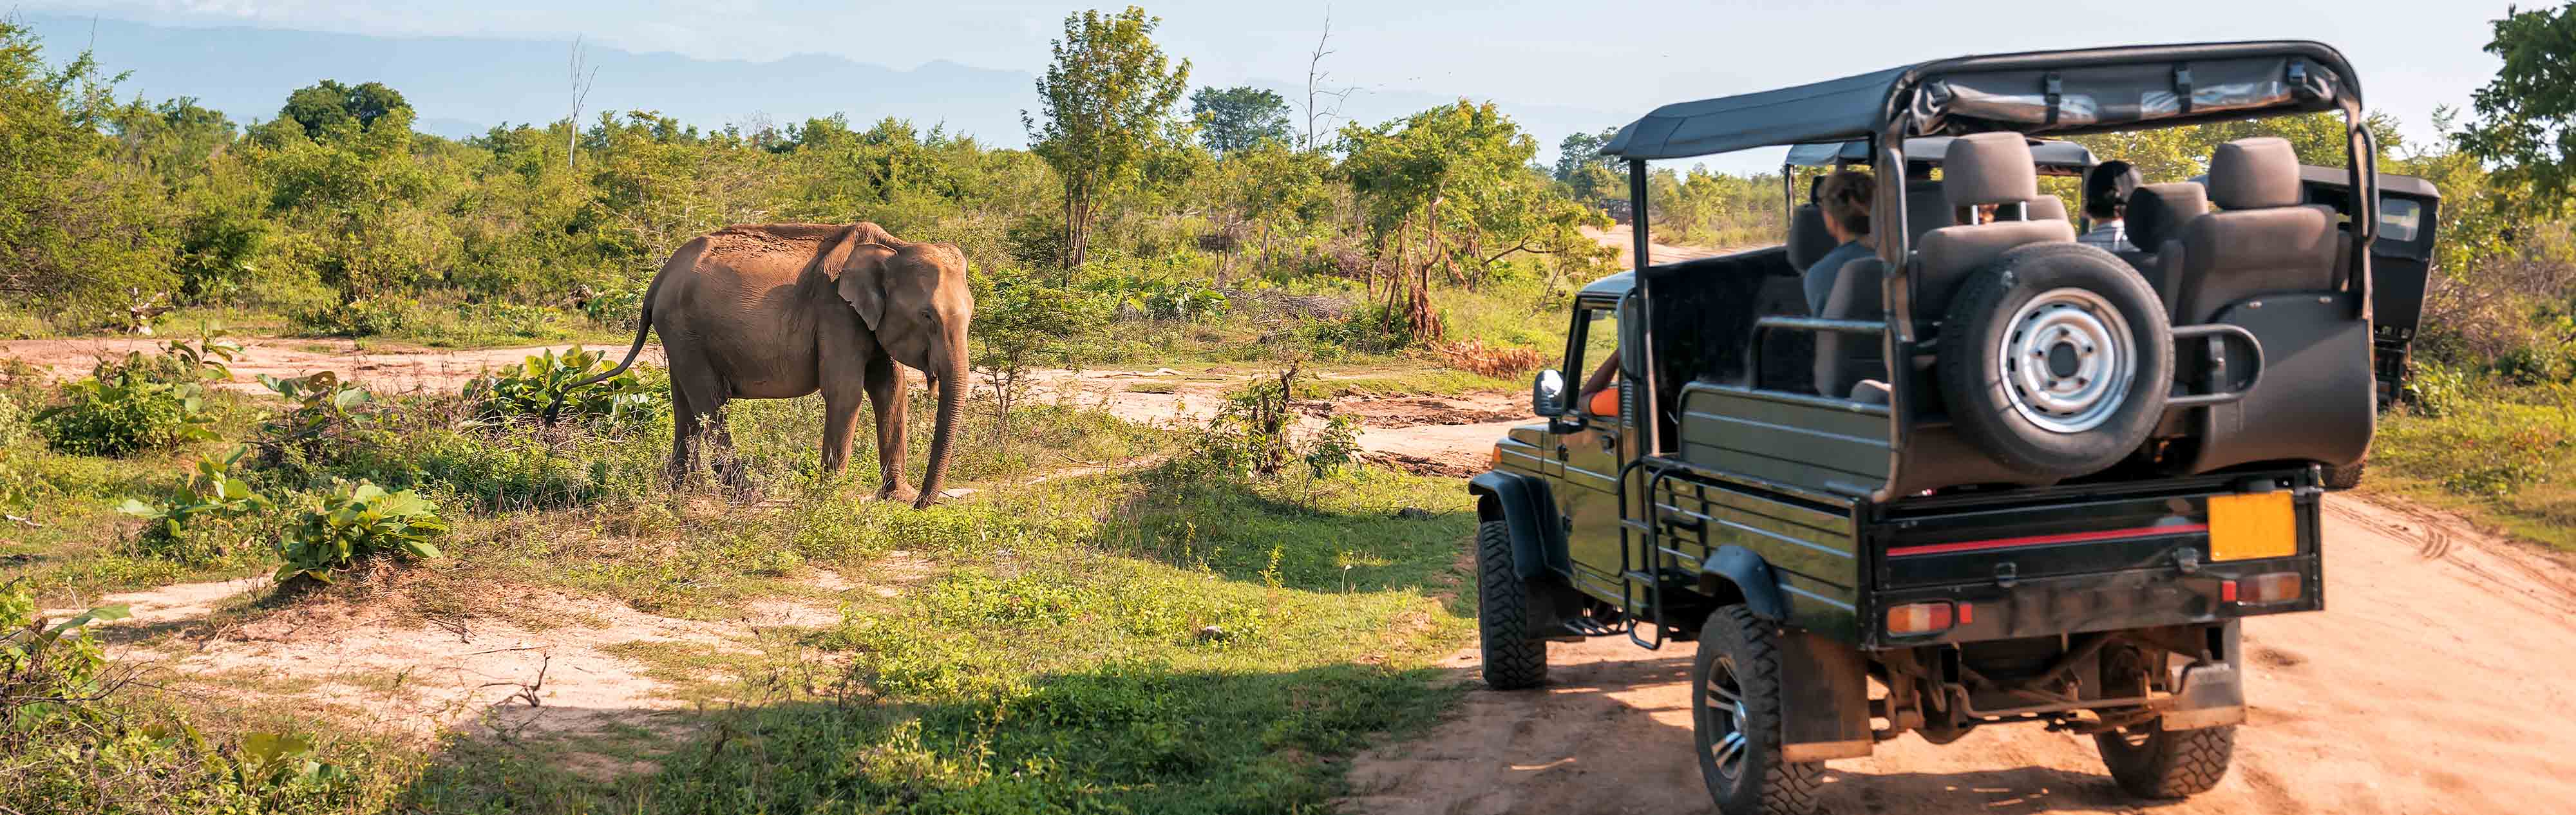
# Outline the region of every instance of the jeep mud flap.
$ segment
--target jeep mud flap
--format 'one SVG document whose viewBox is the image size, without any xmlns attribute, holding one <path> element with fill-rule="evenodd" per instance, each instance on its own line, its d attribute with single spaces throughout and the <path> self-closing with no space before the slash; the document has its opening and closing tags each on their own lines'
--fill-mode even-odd
<svg viewBox="0 0 2576 815">
<path fill-rule="evenodd" d="M 1870 756 L 1874 741 L 1870 721 L 1865 657 L 1854 647 L 1813 632 L 1786 628 L 1778 637 L 1782 681 L 1782 761 L 1801 762 Z"/>
</svg>

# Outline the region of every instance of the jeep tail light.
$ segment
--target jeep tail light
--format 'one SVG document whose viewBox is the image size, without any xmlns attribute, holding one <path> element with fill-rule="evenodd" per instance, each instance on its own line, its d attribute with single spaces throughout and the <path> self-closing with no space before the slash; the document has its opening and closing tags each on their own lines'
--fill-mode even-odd
<svg viewBox="0 0 2576 815">
<path fill-rule="evenodd" d="M 2303 580 L 2301 574 L 2294 572 L 2276 572 L 2255 575 L 2240 582 L 2239 601 L 2249 604 L 2268 604 L 2292 601 L 2300 598 L 2303 590 Z"/>
<path fill-rule="evenodd" d="M 1502 446 L 1498 443 L 1491 447 L 1489 458 L 1489 470 L 1500 470 L 1502 458 Z"/>
<path fill-rule="evenodd" d="M 1889 608 L 1886 614 L 1886 630 L 1891 635 L 1900 636 L 1929 634 L 1949 630 L 1953 624 L 1953 606 L 1947 602 L 1928 602 L 1900 605 Z"/>
</svg>

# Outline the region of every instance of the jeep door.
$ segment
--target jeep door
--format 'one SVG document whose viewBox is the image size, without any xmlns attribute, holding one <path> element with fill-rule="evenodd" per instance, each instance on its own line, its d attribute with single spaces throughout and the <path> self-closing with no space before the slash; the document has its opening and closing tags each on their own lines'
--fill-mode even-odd
<svg viewBox="0 0 2576 815">
<path fill-rule="evenodd" d="M 1617 410 L 1599 416 L 1582 396 L 1582 387 L 1617 350 L 1617 302 L 1588 298 L 1580 303 L 1569 333 L 1566 370 L 1577 396 L 1572 413 L 1558 424 L 1553 452 L 1562 466 L 1562 488 L 1555 490 L 1561 516 L 1569 522 L 1567 541 L 1575 585 L 1597 597 L 1616 601 L 1620 595 L 1622 513 L 1617 482 L 1625 462 L 1631 459 L 1634 434 Z"/>
</svg>

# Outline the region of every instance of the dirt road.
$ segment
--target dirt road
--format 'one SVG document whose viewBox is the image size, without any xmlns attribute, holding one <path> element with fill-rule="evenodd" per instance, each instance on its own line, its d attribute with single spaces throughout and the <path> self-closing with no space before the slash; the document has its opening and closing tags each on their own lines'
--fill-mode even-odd
<svg viewBox="0 0 2576 815">
<path fill-rule="evenodd" d="M 2576 574 L 2508 544 L 2484 539 L 2431 519 L 2340 496 L 2329 499 L 2326 612 L 2248 621 L 2250 725 L 2240 729 L 2234 769 L 2217 790 L 2182 802 L 2141 802 L 2124 797 L 2104 772 L 2090 739 L 2025 727 L 1985 729 L 1943 748 L 1910 736 L 1879 745 L 1876 756 L 1830 763 L 1824 808 L 1833 813 L 2157 812 L 2162 813 L 2532 813 L 2575 812 L 2576 808 Z M 1612 639 L 1552 647 L 1553 685 L 1531 692 L 1473 691 L 1453 719 L 1423 740 L 1371 753 L 1353 764 L 1354 811 L 1411 815 L 1520 812 L 1665 813 L 1710 811 L 1694 757 L 1688 710 L 1691 644 L 1669 645 L 1659 654 Z M 1471 670 L 1472 648 L 1452 661 Z"/>
<path fill-rule="evenodd" d="M 1629 227 L 1615 224 L 1612 229 L 1602 230 L 1591 227 L 1579 227 L 1580 231 L 1600 244 L 1618 249 L 1617 268 L 1623 270 L 1634 269 L 1631 233 Z M 1650 260 L 1655 264 L 1671 263 L 1728 253 L 1734 250 L 1653 242 L 1650 246 Z"/>
<path fill-rule="evenodd" d="M 242 353 L 230 366 L 234 379 L 217 387 L 265 393 L 256 376 L 293 377 L 333 369 L 345 378 L 360 379 L 382 393 L 400 393 L 421 390 L 452 390 L 488 369 L 513 364 L 545 350 L 565 351 L 576 346 L 564 345 L 464 350 L 411 348 L 367 350 L 348 340 L 261 338 L 233 340 L 243 346 Z M 169 339 L 117 337 L 0 341 L 0 358 L 15 358 L 52 369 L 59 377 L 84 376 L 101 357 L 120 357 L 129 352 L 159 353 Z M 660 346 L 648 345 L 639 358 L 640 363 L 661 364 Z M 625 348 L 598 348 L 613 358 L 622 358 Z"/>
</svg>

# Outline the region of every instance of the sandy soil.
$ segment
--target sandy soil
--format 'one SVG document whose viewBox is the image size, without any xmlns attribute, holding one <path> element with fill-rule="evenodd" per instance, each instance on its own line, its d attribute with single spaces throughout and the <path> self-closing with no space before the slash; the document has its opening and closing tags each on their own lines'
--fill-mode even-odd
<svg viewBox="0 0 2576 815">
<path fill-rule="evenodd" d="M 1634 269 L 1631 230 L 1625 225 L 1614 225 L 1613 229 L 1603 230 L 1587 226 L 1578 228 L 1583 234 L 1606 246 L 1615 247 L 1619 252 L 1616 262 L 1618 270 Z M 1650 259 L 1653 264 L 1671 263 L 1729 253 L 1736 250 L 1731 249 L 1669 244 L 1654 241 L 1650 246 Z"/>
<path fill-rule="evenodd" d="M 2512 544 L 2483 538 L 2455 521 L 2338 496 L 2329 500 L 2328 611 L 2248 621 L 2250 725 L 2240 729 L 2234 769 L 2217 790 L 2179 803 L 2126 799 L 2103 770 L 2090 739 L 2024 727 L 1983 729 L 1943 748 L 1909 735 L 1881 745 L 1870 758 L 1830 762 L 1824 807 L 1834 813 L 2056 812 L 2263 813 L 2568 813 L 2576 790 L 2576 648 L 2576 573 Z M 1419 741 L 1378 750 L 1354 762 L 1350 810 L 1369 813 L 1707 812 L 1711 807 L 1698 773 L 1689 722 L 1690 643 L 1649 652 L 1617 638 L 1551 646 L 1552 685 L 1530 692 L 1473 691 L 1451 721 Z M 1461 672 L 1473 671 L 1477 653 L 1471 648 L 1450 659 Z"/>
<path fill-rule="evenodd" d="M 426 390 L 447 391 L 492 368 L 514 364 L 546 350 L 564 351 L 576 346 L 565 345 L 465 350 L 426 349 L 362 350 L 348 340 L 264 338 L 235 341 L 244 346 L 241 356 L 229 366 L 235 377 L 217 387 L 265 393 L 256 376 L 266 374 L 283 378 L 330 370 L 387 394 Z M 98 359 L 139 351 L 148 354 L 160 352 L 168 340 L 125 337 L 0 341 L 0 359 L 13 357 L 49 368 L 62 377 L 85 376 Z M 661 364 L 659 345 L 647 345 L 638 362 Z M 623 346 L 600 349 L 616 358 L 623 358 Z"/>
</svg>

